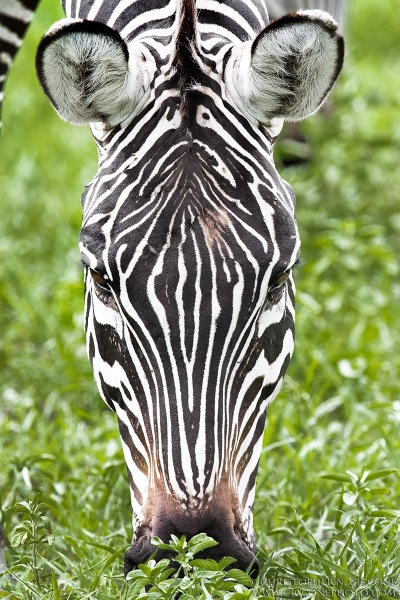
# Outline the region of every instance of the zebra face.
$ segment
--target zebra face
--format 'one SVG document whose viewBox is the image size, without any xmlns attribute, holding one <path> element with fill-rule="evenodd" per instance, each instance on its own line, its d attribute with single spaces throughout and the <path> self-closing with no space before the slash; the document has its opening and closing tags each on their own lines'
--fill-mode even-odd
<svg viewBox="0 0 400 600">
<path fill-rule="evenodd" d="M 86 328 L 88 348 L 98 386 L 105 400 L 117 411 L 131 483 L 132 501 L 136 517 L 135 530 L 139 538 L 153 534 L 165 538 L 175 532 L 213 532 L 228 520 L 238 539 L 253 548 L 251 517 L 255 479 L 266 409 L 280 386 L 292 352 L 294 311 L 291 270 L 298 256 L 299 246 L 292 195 L 271 167 L 267 140 L 258 132 L 251 143 L 237 133 L 237 126 L 202 94 L 193 92 L 185 101 L 193 115 L 187 117 L 176 98 L 161 115 L 156 113 L 153 126 L 161 143 L 152 150 L 152 163 L 143 148 L 147 133 L 133 130 L 121 162 L 127 163 L 135 153 L 135 162 L 111 191 L 102 168 L 84 195 L 84 220 L 81 236 L 82 261 L 87 265 L 86 290 Z M 168 519 L 153 520 L 169 504 Z M 231 539 L 224 553 L 233 551 Z M 227 539 L 227 532 L 221 531 L 220 540 Z M 95 194 L 95 211 L 89 210 Z"/>
<path fill-rule="evenodd" d="M 166 4 L 162 17 L 135 36 L 132 22 L 112 28 L 95 20 L 65 20 L 53 27 L 39 46 L 37 62 L 41 83 L 60 115 L 73 122 L 90 122 L 99 150 L 99 171 L 82 195 L 83 221 L 80 239 L 81 256 L 85 271 L 85 325 L 88 352 L 101 396 L 117 414 L 129 476 L 134 520 L 134 539 L 125 559 L 126 572 L 152 554 L 151 536 L 156 535 L 167 541 L 172 534 L 192 536 L 204 530 L 220 542 L 209 554 L 217 558 L 227 554 L 236 557 L 238 566 L 246 568 L 254 559 L 255 542 L 252 522 L 255 482 L 267 408 L 279 390 L 294 347 L 294 290 L 292 270 L 298 259 L 300 243 L 294 213 L 294 198 L 291 188 L 277 175 L 271 154 L 274 138 L 283 118 L 300 119 L 317 109 L 337 77 L 342 61 L 342 44 L 334 22 L 322 11 L 305 11 L 282 19 L 263 29 L 268 17 L 256 2 L 250 19 L 242 2 L 236 4 L 236 25 L 222 7 L 208 12 L 206 1 L 197 19 L 194 2 L 181 2 L 178 7 Z M 114 14 L 108 24 L 120 23 Z"/>
</svg>

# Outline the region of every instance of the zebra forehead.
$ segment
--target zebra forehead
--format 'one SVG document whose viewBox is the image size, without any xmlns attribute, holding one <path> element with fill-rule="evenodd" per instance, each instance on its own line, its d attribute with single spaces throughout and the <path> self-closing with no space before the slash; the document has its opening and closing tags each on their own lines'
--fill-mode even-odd
<svg viewBox="0 0 400 600">
<path fill-rule="evenodd" d="M 245 124 L 230 113 L 213 105 L 212 100 L 195 96 L 187 101 L 194 103 L 193 117 L 182 117 L 178 99 L 169 104 L 169 108 L 156 111 L 150 122 L 132 123 L 124 132 L 123 143 L 116 154 L 112 155 L 112 147 L 108 149 L 113 158 L 110 162 L 106 159 L 83 195 L 83 212 L 82 241 L 90 246 L 91 251 L 104 249 L 106 243 L 135 245 L 142 239 L 146 239 L 156 248 L 168 236 L 177 238 L 201 224 L 205 230 L 226 234 L 239 225 L 257 230 L 261 241 L 283 236 L 288 239 L 297 234 L 294 216 L 294 197 L 291 188 L 281 180 L 274 167 L 267 139 L 249 124 Z"/>
<path fill-rule="evenodd" d="M 174 26 L 174 18 L 179 11 L 181 17 L 185 16 L 184 30 L 188 31 L 188 21 L 195 16 L 196 12 L 199 26 L 206 38 L 210 33 L 211 26 L 223 28 L 227 33 L 231 32 L 237 39 L 245 39 L 259 32 L 268 22 L 268 15 L 264 0 L 227 0 L 223 2 L 210 2 L 210 0 L 146 0 L 146 13 L 143 17 L 143 2 L 121 2 L 117 0 L 102 1 L 84 0 L 62 0 L 64 9 L 73 16 L 101 21 L 108 24 L 128 38 L 145 37 L 149 30 L 157 30 L 161 31 Z M 164 44 L 167 39 L 165 35 L 159 37 Z"/>
<path fill-rule="evenodd" d="M 92 186 L 86 190 L 83 202 L 85 215 L 81 235 L 81 243 L 93 254 L 100 258 L 104 252 L 115 259 L 119 251 L 125 252 L 125 259 L 130 259 L 140 247 L 155 259 L 165 246 L 176 249 L 190 238 L 203 238 L 210 247 L 218 246 L 225 256 L 234 256 L 240 246 L 238 240 L 252 248 L 262 263 L 269 262 L 272 258 L 274 244 L 279 242 L 281 255 L 291 257 L 298 235 L 293 213 L 293 199 L 288 189 L 273 172 L 269 173 L 256 163 L 249 163 L 245 172 L 230 149 L 217 153 L 201 142 L 192 141 L 171 145 L 169 158 L 152 171 L 140 165 L 128 171 L 120 181 L 110 187 L 108 181 L 102 181 L 101 170 Z M 153 148 L 151 159 L 154 168 L 157 153 L 167 154 L 162 144 Z M 149 158 L 144 158 L 142 162 L 149 163 Z"/>
</svg>

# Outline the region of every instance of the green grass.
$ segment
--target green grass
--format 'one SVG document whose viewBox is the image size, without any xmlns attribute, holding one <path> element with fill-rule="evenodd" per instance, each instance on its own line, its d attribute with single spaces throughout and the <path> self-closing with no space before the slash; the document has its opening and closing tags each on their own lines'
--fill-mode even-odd
<svg viewBox="0 0 400 600">
<path fill-rule="evenodd" d="M 350 7 L 346 67 L 333 97 L 331 113 L 313 117 L 301 126 L 309 144 L 310 164 L 280 170 L 295 189 L 304 266 L 296 272 L 298 298 L 296 350 L 283 389 L 270 409 L 259 473 L 255 512 L 262 575 L 252 598 L 386 598 L 400 598 L 399 478 L 400 366 L 399 256 L 400 252 L 400 124 L 400 58 L 398 52 L 400 29 L 396 1 L 352 0 Z M 14 578 L 2 580 L 0 596 L 12 599 L 121 599 L 138 597 L 122 575 L 122 559 L 131 537 L 131 514 L 128 485 L 115 419 L 99 400 L 85 352 L 82 328 L 83 291 L 77 246 L 80 222 L 80 193 L 96 170 L 96 152 L 87 129 L 71 127 L 58 119 L 39 90 L 33 67 L 34 49 L 41 34 L 60 16 L 56 2 L 44 1 L 8 81 L 0 155 L 1 218 L 0 223 L 0 429 L 0 517 L 8 537 L 7 560 Z"/>
</svg>

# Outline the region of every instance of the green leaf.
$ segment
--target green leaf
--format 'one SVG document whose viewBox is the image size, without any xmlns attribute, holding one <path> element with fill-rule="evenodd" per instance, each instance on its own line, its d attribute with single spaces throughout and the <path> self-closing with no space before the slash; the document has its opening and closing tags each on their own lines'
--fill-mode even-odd
<svg viewBox="0 0 400 600">
<path fill-rule="evenodd" d="M 216 571 L 222 570 L 219 564 L 215 560 L 211 559 L 194 559 L 189 562 L 190 566 L 203 570 Z"/>
<path fill-rule="evenodd" d="M 104 572 L 106 572 L 116 559 L 117 560 L 121 553 L 121 551 L 124 547 L 117 550 L 112 554 L 105 560 L 103 565 L 97 576 L 94 580 L 91 586 L 91 591 L 95 591 L 98 587 L 99 585 L 100 579 Z"/>
<path fill-rule="evenodd" d="M 353 481 L 352 477 L 350 475 L 342 473 L 325 473 L 319 476 L 321 477 L 319 478 L 324 479 L 331 480 L 341 482 L 352 483 Z"/>
<path fill-rule="evenodd" d="M 382 509 L 372 509 L 368 511 L 368 515 L 372 517 L 384 517 L 388 518 L 399 519 L 400 517 L 400 510 Z"/>
<path fill-rule="evenodd" d="M 243 585 L 247 587 L 253 587 L 254 583 L 252 578 L 246 573 L 242 570 L 233 568 L 227 572 L 227 576 L 231 579 L 235 580 L 242 585 Z"/>
<path fill-rule="evenodd" d="M 364 481 L 367 482 L 379 479 L 382 479 L 388 476 L 396 473 L 397 475 L 399 472 L 399 470 L 395 468 L 389 468 L 385 469 L 382 469 L 371 472 L 365 477 Z"/>
<path fill-rule="evenodd" d="M 236 559 L 232 557 L 228 556 L 226 557 L 224 557 L 219 561 L 218 566 L 220 570 L 224 570 L 229 566 L 235 562 L 236 562 Z"/>
<path fill-rule="evenodd" d="M 70 578 L 66 577 L 66 574 L 56 565 L 52 562 L 47 559 L 43 556 L 42 555 L 41 560 L 41 561 L 49 567 L 53 571 L 59 575 L 65 582 L 66 579 L 68 586 L 69 586 L 74 589 L 78 589 L 79 585 L 77 582 Z"/>
<path fill-rule="evenodd" d="M 175 551 L 176 549 L 174 545 L 173 544 L 165 543 L 159 538 L 155 536 L 151 538 L 151 543 L 158 548 L 171 551 Z"/>
<path fill-rule="evenodd" d="M 126 577 L 127 581 L 137 580 L 139 579 L 143 580 L 148 578 L 147 575 L 141 569 L 137 568 L 129 572 L 127 576 Z M 140 565 L 143 566 L 145 565 Z"/>
<path fill-rule="evenodd" d="M 11 546 L 17 548 L 17 547 L 21 547 L 25 544 L 29 537 L 29 531 L 23 530 L 21 531 L 15 531 L 11 534 L 10 538 Z"/>
<path fill-rule="evenodd" d="M 149 584 L 149 581 L 147 581 L 143 578 L 141 579 L 139 578 L 135 580 L 130 579 L 128 575 L 127 580 L 130 581 L 129 587 L 129 591 L 132 596 L 134 597 L 140 593 L 145 587 L 145 586 Z"/>
<path fill-rule="evenodd" d="M 194 556 L 200 552 L 205 549 L 217 546 L 219 544 L 215 540 L 209 537 L 204 534 L 200 534 L 195 536 L 189 541 L 188 545 L 188 549 Z"/>
<path fill-rule="evenodd" d="M 157 580 L 157 582 L 158 584 L 163 582 L 169 578 L 172 574 L 176 573 L 176 570 L 173 568 L 169 568 L 171 569 L 167 569 L 158 575 Z"/>
<path fill-rule="evenodd" d="M 7 512 L 19 513 L 23 513 L 30 514 L 31 512 L 31 508 L 29 503 L 25 501 L 23 501 L 15 504 L 8 508 L 7 507 Z"/>
<path fill-rule="evenodd" d="M 286 534 L 293 535 L 293 530 L 288 527 L 281 526 L 268 531 L 268 535 L 275 535 Z"/>
<path fill-rule="evenodd" d="M 332 570 L 334 574 L 335 573 L 340 574 L 352 580 L 358 580 L 358 575 L 332 562 L 332 560 L 327 559 L 319 555 L 315 555 L 309 552 L 304 552 L 305 556 L 311 560 L 318 562 L 327 567 L 330 572 L 330 577 L 332 577 Z"/>
<path fill-rule="evenodd" d="M 85 554 L 83 546 L 74 538 L 71 536 L 66 534 L 62 536 L 65 541 L 68 544 L 72 547 L 75 553 L 78 557 L 83 558 Z"/>
</svg>

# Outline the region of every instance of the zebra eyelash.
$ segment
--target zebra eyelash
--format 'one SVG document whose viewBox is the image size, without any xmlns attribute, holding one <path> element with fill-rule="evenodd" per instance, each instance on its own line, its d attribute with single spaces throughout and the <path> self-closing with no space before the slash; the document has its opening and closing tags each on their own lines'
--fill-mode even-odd
<svg viewBox="0 0 400 600">
<path fill-rule="evenodd" d="M 103 279 L 105 284 L 109 284 L 107 275 L 103 275 L 90 267 L 81 257 L 78 262 L 80 269 L 84 271 L 88 270 L 97 284 L 101 286 L 102 285 L 96 277 L 99 278 Z"/>
<path fill-rule="evenodd" d="M 102 296 L 111 296 L 112 292 L 109 286 L 109 282 L 107 281 L 108 277 L 100 274 L 89 266 L 81 257 L 77 262 L 81 270 L 83 270 L 86 274 L 87 270 L 94 283 L 98 294 Z"/>
<path fill-rule="evenodd" d="M 298 257 L 294 264 L 293 263 L 293 268 L 301 267 L 306 264 L 306 261 L 303 259 L 299 257 Z"/>
<path fill-rule="evenodd" d="M 275 302 L 280 298 L 279 294 L 282 293 L 291 274 L 294 268 L 302 266 L 305 262 L 304 260 L 298 257 L 293 265 L 278 275 L 274 282 L 269 286 L 268 291 L 268 296 L 269 300 L 275 300 Z M 280 281 L 281 277 L 283 279 Z"/>
<path fill-rule="evenodd" d="M 102 275 L 96 271 L 92 269 L 89 269 L 90 271 L 91 276 L 96 285 L 103 291 L 101 292 L 111 293 L 111 291 L 109 285 L 108 277 L 106 275 Z"/>
</svg>

